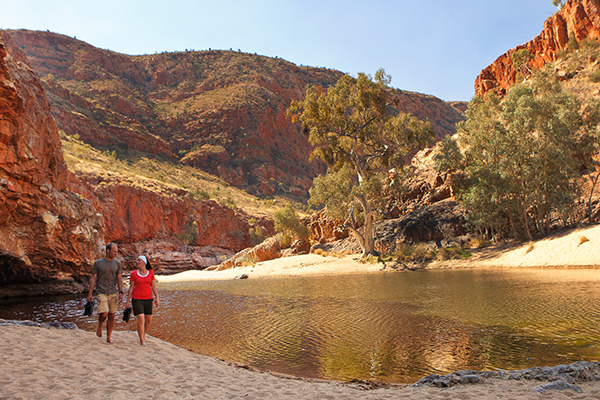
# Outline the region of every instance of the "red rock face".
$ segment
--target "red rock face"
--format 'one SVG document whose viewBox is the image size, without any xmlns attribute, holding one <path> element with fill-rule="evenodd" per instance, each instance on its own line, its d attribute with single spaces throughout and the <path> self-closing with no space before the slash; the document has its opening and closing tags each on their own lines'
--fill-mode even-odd
<svg viewBox="0 0 600 400">
<path fill-rule="evenodd" d="M 50 112 L 50 106 L 45 97 L 44 90 L 35 73 L 25 62 L 26 58 L 20 51 L 9 52 L 6 44 L 12 40 L 8 34 L 0 33 L 0 296 L 80 291 L 84 278 L 80 271 L 91 267 L 91 263 L 99 256 L 103 229 L 102 219 L 90 203 L 67 189 L 69 173 L 63 160 L 58 131 Z M 51 281 L 43 287 L 34 285 L 43 281 Z"/>
<path fill-rule="evenodd" d="M 144 189 L 124 180 L 101 180 L 97 177 L 88 177 L 85 182 L 76 178 L 72 179 L 70 186 L 93 204 L 104 216 L 106 241 L 121 244 L 130 244 L 160 238 L 183 237 L 188 229 L 194 230 L 196 238 L 187 242 L 195 246 L 212 246 L 236 252 L 253 245 L 249 230 L 259 226 L 267 236 L 274 232 L 273 220 L 261 218 L 252 224 L 248 222 L 252 217 L 244 213 L 233 210 L 212 200 L 206 201 L 199 201 L 186 197 L 184 190 L 172 190 L 159 193 Z"/>
<path fill-rule="evenodd" d="M 567 47 L 570 34 L 574 35 L 578 42 L 586 38 L 600 39 L 600 0 L 569 0 L 560 11 L 545 21 L 542 33 L 528 43 L 518 46 L 499 57 L 496 61 L 482 71 L 475 81 L 475 95 L 481 96 L 490 91 L 494 91 L 501 95 L 505 94 L 508 89 L 515 84 L 517 75 L 512 63 L 511 57 L 513 53 L 521 49 L 527 49 L 533 57 L 528 64 L 529 68 L 541 68 L 548 62 L 555 61 L 558 57 L 559 52 Z"/>
</svg>

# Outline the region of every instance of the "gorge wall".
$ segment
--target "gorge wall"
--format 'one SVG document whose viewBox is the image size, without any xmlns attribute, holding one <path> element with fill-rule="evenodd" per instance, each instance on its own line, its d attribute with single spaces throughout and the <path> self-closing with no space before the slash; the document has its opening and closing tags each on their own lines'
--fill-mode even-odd
<svg viewBox="0 0 600 400">
<path fill-rule="evenodd" d="M 518 50 L 527 49 L 532 57 L 528 64 L 529 68 L 541 68 L 547 63 L 557 60 L 560 51 L 567 49 L 570 34 L 579 42 L 587 38 L 600 39 L 600 0 L 568 0 L 561 10 L 546 20 L 542 33 L 528 43 L 515 47 L 499 57 L 489 66 L 482 71 L 475 81 L 475 94 L 479 97 L 492 90 L 503 96 L 516 81 L 517 72 L 514 68 L 511 57 Z"/>
<path fill-rule="evenodd" d="M 103 220 L 89 201 L 68 190 L 69 173 L 62 156 L 58 130 L 51 115 L 50 106 L 44 95 L 44 89 L 35 73 L 26 63 L 26 56 L 20 51 L 8 52 L 6 43 L 11 41 L 11 37 L 0 33 L 0 296 L 49 294 L 82 291 L 85 277 L 82 271 L 91 268 L 91 264 L 101 253 L 103 234 Z"/>
</svg>

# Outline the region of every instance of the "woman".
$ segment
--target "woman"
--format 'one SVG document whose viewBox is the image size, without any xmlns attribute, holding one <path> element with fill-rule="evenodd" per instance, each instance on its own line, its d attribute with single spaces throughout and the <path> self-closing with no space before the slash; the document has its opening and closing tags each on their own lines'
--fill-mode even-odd
<svg viewBox="0 0 600 400">
<path fill-rule="evenodd" d="M 128 292 L 127 307 L 129 307 L 131 302 L 134 314 L 137 318 L 138 324 L 137 329 L 141 345 L 146 346 L 145 334 L 148 330 L 152 320 L 153 293 L 157 308 L 159 305 L 158 293 L 156 287 L 156 282 L 153 270 L 146 256 L 140 255 L 136 261 L 138 269 L 132 272 L 130 276 L 130 287 Z"/>
</svg>

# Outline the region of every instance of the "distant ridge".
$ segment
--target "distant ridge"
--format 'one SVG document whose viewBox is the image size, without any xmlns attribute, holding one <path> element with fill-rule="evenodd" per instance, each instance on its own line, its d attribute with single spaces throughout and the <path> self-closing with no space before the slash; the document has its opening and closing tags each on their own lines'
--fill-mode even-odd
<svg viewBox="0 0 600 400">
<path fill-rule="evenodd" d="M 302 99 L 307 85 L 331 86 L 342 76 L 342 72 L 324 68 L 302 67 L 280 59 L 233 51 L 192 51 L 131 56 L 97 48 L 76 39 L 56 33 L 24 30 L 8 30 L 17 46 L 27 55 L 28 61 L 44 83 L 58 127 L 69 135 L 76 135 L 93 146 L 125 152 L 135 150 L 169 158 L 175 161 L 202 169 L 254 194 L 267 196 L 278 192 L 305 197 L 315 175 L 326 171 L 323 163 L 308 160 L 311 149 L 307 139 L 284 114 L 292 99 Z M 461 110 L 432 96 L 398 90 L 401 110 L 431 121 L 438 139 L 455 132 L 455 124 L 463 118 Z"/>
</svg>

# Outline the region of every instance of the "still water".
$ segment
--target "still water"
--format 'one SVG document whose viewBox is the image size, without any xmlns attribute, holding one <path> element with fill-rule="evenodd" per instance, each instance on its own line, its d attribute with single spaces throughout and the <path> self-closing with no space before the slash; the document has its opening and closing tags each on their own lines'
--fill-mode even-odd
<svg viewBox="0 0 600 400">
<path fill-rule="evenodd" d="M 266 370 L 298 376 L 338 380 L 365 379 L 399 383 L 411 383 L 431 373 L 444 374 L 463 369 L 489 370 L 500 369 L 516 369 L 586 360 L 600 360 L 600 269 L 498 269 L 494 270 L 456 270 L 338 276 L 277 278 L 160 284 L 161 305 L 156 314 L 149 334 L 200 353 Z M 0 301 L 0 319 L 29 319 L 41 322 L 55 320 L 75 322 L 81 329 L 94 330 L 95 317 L 82 317 L 84 297 L 69 297 Z M 116 330 L 135 330 L 135 322 L 124 324 L 119 316 Z"/>
</svg>

